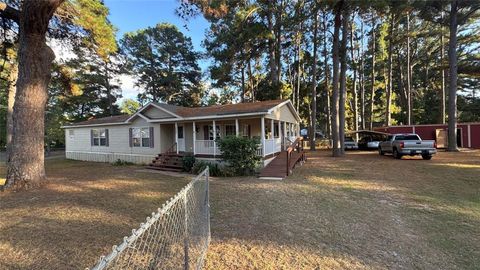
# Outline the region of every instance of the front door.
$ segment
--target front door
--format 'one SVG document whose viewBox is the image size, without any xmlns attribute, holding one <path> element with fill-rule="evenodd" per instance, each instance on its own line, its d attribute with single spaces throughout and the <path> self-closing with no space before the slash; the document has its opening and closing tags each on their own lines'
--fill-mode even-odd
<svg viewBox="0 0 480 270">
<path fill-rule="evenodd" d="M 177 128 L 177 143 L 178 151 L 181 152 L 185 152 L 185 146 L 184 131 L 184 127 L 183 125 L 179 125 Z"/>
</svg>

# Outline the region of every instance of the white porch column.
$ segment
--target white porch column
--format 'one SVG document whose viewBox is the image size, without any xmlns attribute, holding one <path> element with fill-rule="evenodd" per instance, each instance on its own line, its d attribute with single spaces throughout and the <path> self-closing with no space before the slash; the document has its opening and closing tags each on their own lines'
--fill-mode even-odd
<svg viewBox="0 0 480 270">
<path fill-rule="evenodd" d="M 265 157 L 265 119 L 263 115 L 261 118 L 261 136 L 262 152 L 262 157 Z"/>
<path fill-rule="evenodd" d="M 237 117 L 235 120 L 235 125 L 236 135 L 238 138 L 239 134 L 239 121 Z"/>
<path fill-rule="evenodd" d="M 271 138 L 269 139 L 274 139 L 275 138 L 274 135 L 274 120 L 272 119 L 270 119 L 271 123 L 271 130 L 270 128 L 271 134 Z"/>
<path fill-rule="evenodd" d="M 297 122 L 295 128 L 296 126 L 296 136 L 299 137 L 300 135 L 300 130 L 299 125 Z"/>
<path fill-rule="evenodd" d="M 176 151 L 177 155 L 179 153 L 178 140 L 178 124 L 179 123 L 175 122 L 175 137 Z"/>
<path fill-rule="evenodd" d="M 216 152 L 216 123 L 214 119 L 213 122 L 213 147 L 214 149 L 213 154 L 215 158 Z"/>
<path fill-rule="evenodd" d="M 195 157 L 196 151 L 196 126 L 195 122 L 192 122 L 193 130 L 193 154 Z"/>
</svg>

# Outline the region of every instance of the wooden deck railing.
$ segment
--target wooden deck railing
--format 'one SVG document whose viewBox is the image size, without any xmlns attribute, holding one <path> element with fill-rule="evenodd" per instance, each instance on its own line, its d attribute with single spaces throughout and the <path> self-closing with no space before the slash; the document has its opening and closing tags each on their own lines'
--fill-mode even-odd
<svg viewBox="0 0 480 270">
<path fill-rule="evenodd" d="M 301 161 L 305 161 L 305 155 L 303 147 L 303 137 L 299 137 L 295 139 L 295 141 L 287 148 L 286 152 L 287 156 L 286 161 L 286 174 L 287 176 L 291 174 L 293 169 L 298 162 Z"/>
</svg>

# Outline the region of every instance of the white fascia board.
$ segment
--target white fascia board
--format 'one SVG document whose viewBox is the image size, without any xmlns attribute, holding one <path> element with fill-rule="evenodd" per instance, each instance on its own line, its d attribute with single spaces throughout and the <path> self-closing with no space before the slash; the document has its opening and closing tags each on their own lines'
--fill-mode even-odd
<svg viewBox="0 0 480 270">
<path fill-rule="evenodd" d="M 290 100 L 287 100 L 279 104 L 268 110 L 268 114 L 270 114 L 275 110 L 281 107 L 282 106 L 287 105 L 293 113 L 294 117 L 299 121 L 301 120 L 298 114 L 298 113 L 293 106 L 293 105 Z"/>
<path fill-rule="evenodd" d="M 89 127 L 105 126 L 122 125 L 127 125 L 130 123 L 124 122 L 120 122 L 118 123 L 111 123 L 93 124 L 79 125 L 61 126 L 62 129 L 76 128 Z"/>
<path fill-rule="evenodd" d="M 218 115 L 203 116 L 193 117 L 188 117 L 176 119 L 164 119 L 158 120 L 152 119 L 150 122 L 156 123 L 161 122 L 170 122 L 183 121 L 204 120 L 212 119 L 213 120 L 217 119 L 232 118 L 238 117 L 253 116 L 267 115 L 267 112 L 256 112 L 254 113 L 246 113 L 238 114 Z"/>
</svg>

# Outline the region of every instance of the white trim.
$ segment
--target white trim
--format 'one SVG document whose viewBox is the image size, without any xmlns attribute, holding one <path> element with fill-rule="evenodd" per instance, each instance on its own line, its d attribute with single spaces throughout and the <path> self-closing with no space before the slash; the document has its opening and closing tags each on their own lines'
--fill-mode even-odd
<svg viewBox="0 0 480 270">
<path fill-rule="evenodd" d="M 127 125 L 130 123 L 120 122 L 118 123 L 107 123 L 97 124 L 79 125 L 61 126 L 62 129 L 78 128 L 85 127 L 91 127 L 104 126 L 121 125 Z"/>
<path fill-rule="evenodd" d="M 179 153 L 178 138 L 178 124 L 179 123 L 175 122 L 175 137 L 176 151 L 177 155 Z"/>
<path fill-rule="evenodd" d="M 215 158 L 216 150 L 216 133 L 217 135 L 216 130 L 216 123 L 214 119 L 213 122 L 213 128 L 212 126 L 213 134 L 214 147 L 214 151 L 213 154 Z"/>
<path fill-rule="evenodd" d="M 261 117 L 261 136 L 262 152 L 262 157 L 265 157 L 265 117 Z"/>
<path fill-rule="evenodd" d="M 235 118 L 235 127 L 236 135 L 238 138 L 239 134 L 239 122 L 238 118 Z"/>
<path fill-rule="evenodd" d="M 142 114 L 140 113 L 145 110 L 147 108 L 151 106 L 153 106 L 171 115 L 176 118 L 180 118 L 181 120 L 181 117 L 159 106 L 152 101 L 152 102 L 147 103 L 146 105 L 141 108 L 124 122 L 129 122 L 135 117 Z M 150 119 L 146 120 L 149 122 L 152 120 Z M 173 119 L 168 119 L 171 120 L 175 120 Z M 145 120 L 145 117 L 141 117 L 144 118 Z"/>
<path fill-rule="evenodd" d="M 414 124 L 412 127 L 412 133 L 415 134 L 416 134 L 416 130 Z"/>
<path fill-rule="evenodd" d="M 468 147 L 471 148 L 471 126 L 469 123 L 467 126 L 468 143 Z"/>
<path fill-rule="evenodd" d="M 139 113 L 138 116 L 139 116 L 148 122 L 151 120 L 151 119 L 141 113 Z"/>
<path fill-rule="evenodd" d="M 195 121 L 192 122 L 193 130 L 193 153 L 195 156 L 196 152 L 195 150 L 196 146 L 196 125 Z"/>
<path fill-rule="evenodd" d="M 249 116 L 256 116 L 269 114 L 266 112 L 257 112 L 253 113 L 234 114 L 220 115 L 211 115 L 205 116 L 189 117 L 177 119 L 182 121 L 199 120 L 211 120 L 216 119 L 231 118 Z M 177 121 L 174 119 L 154 119 L 149 121 L 153 123 L 160 122 L 170 122 Z"/>
</svg>

